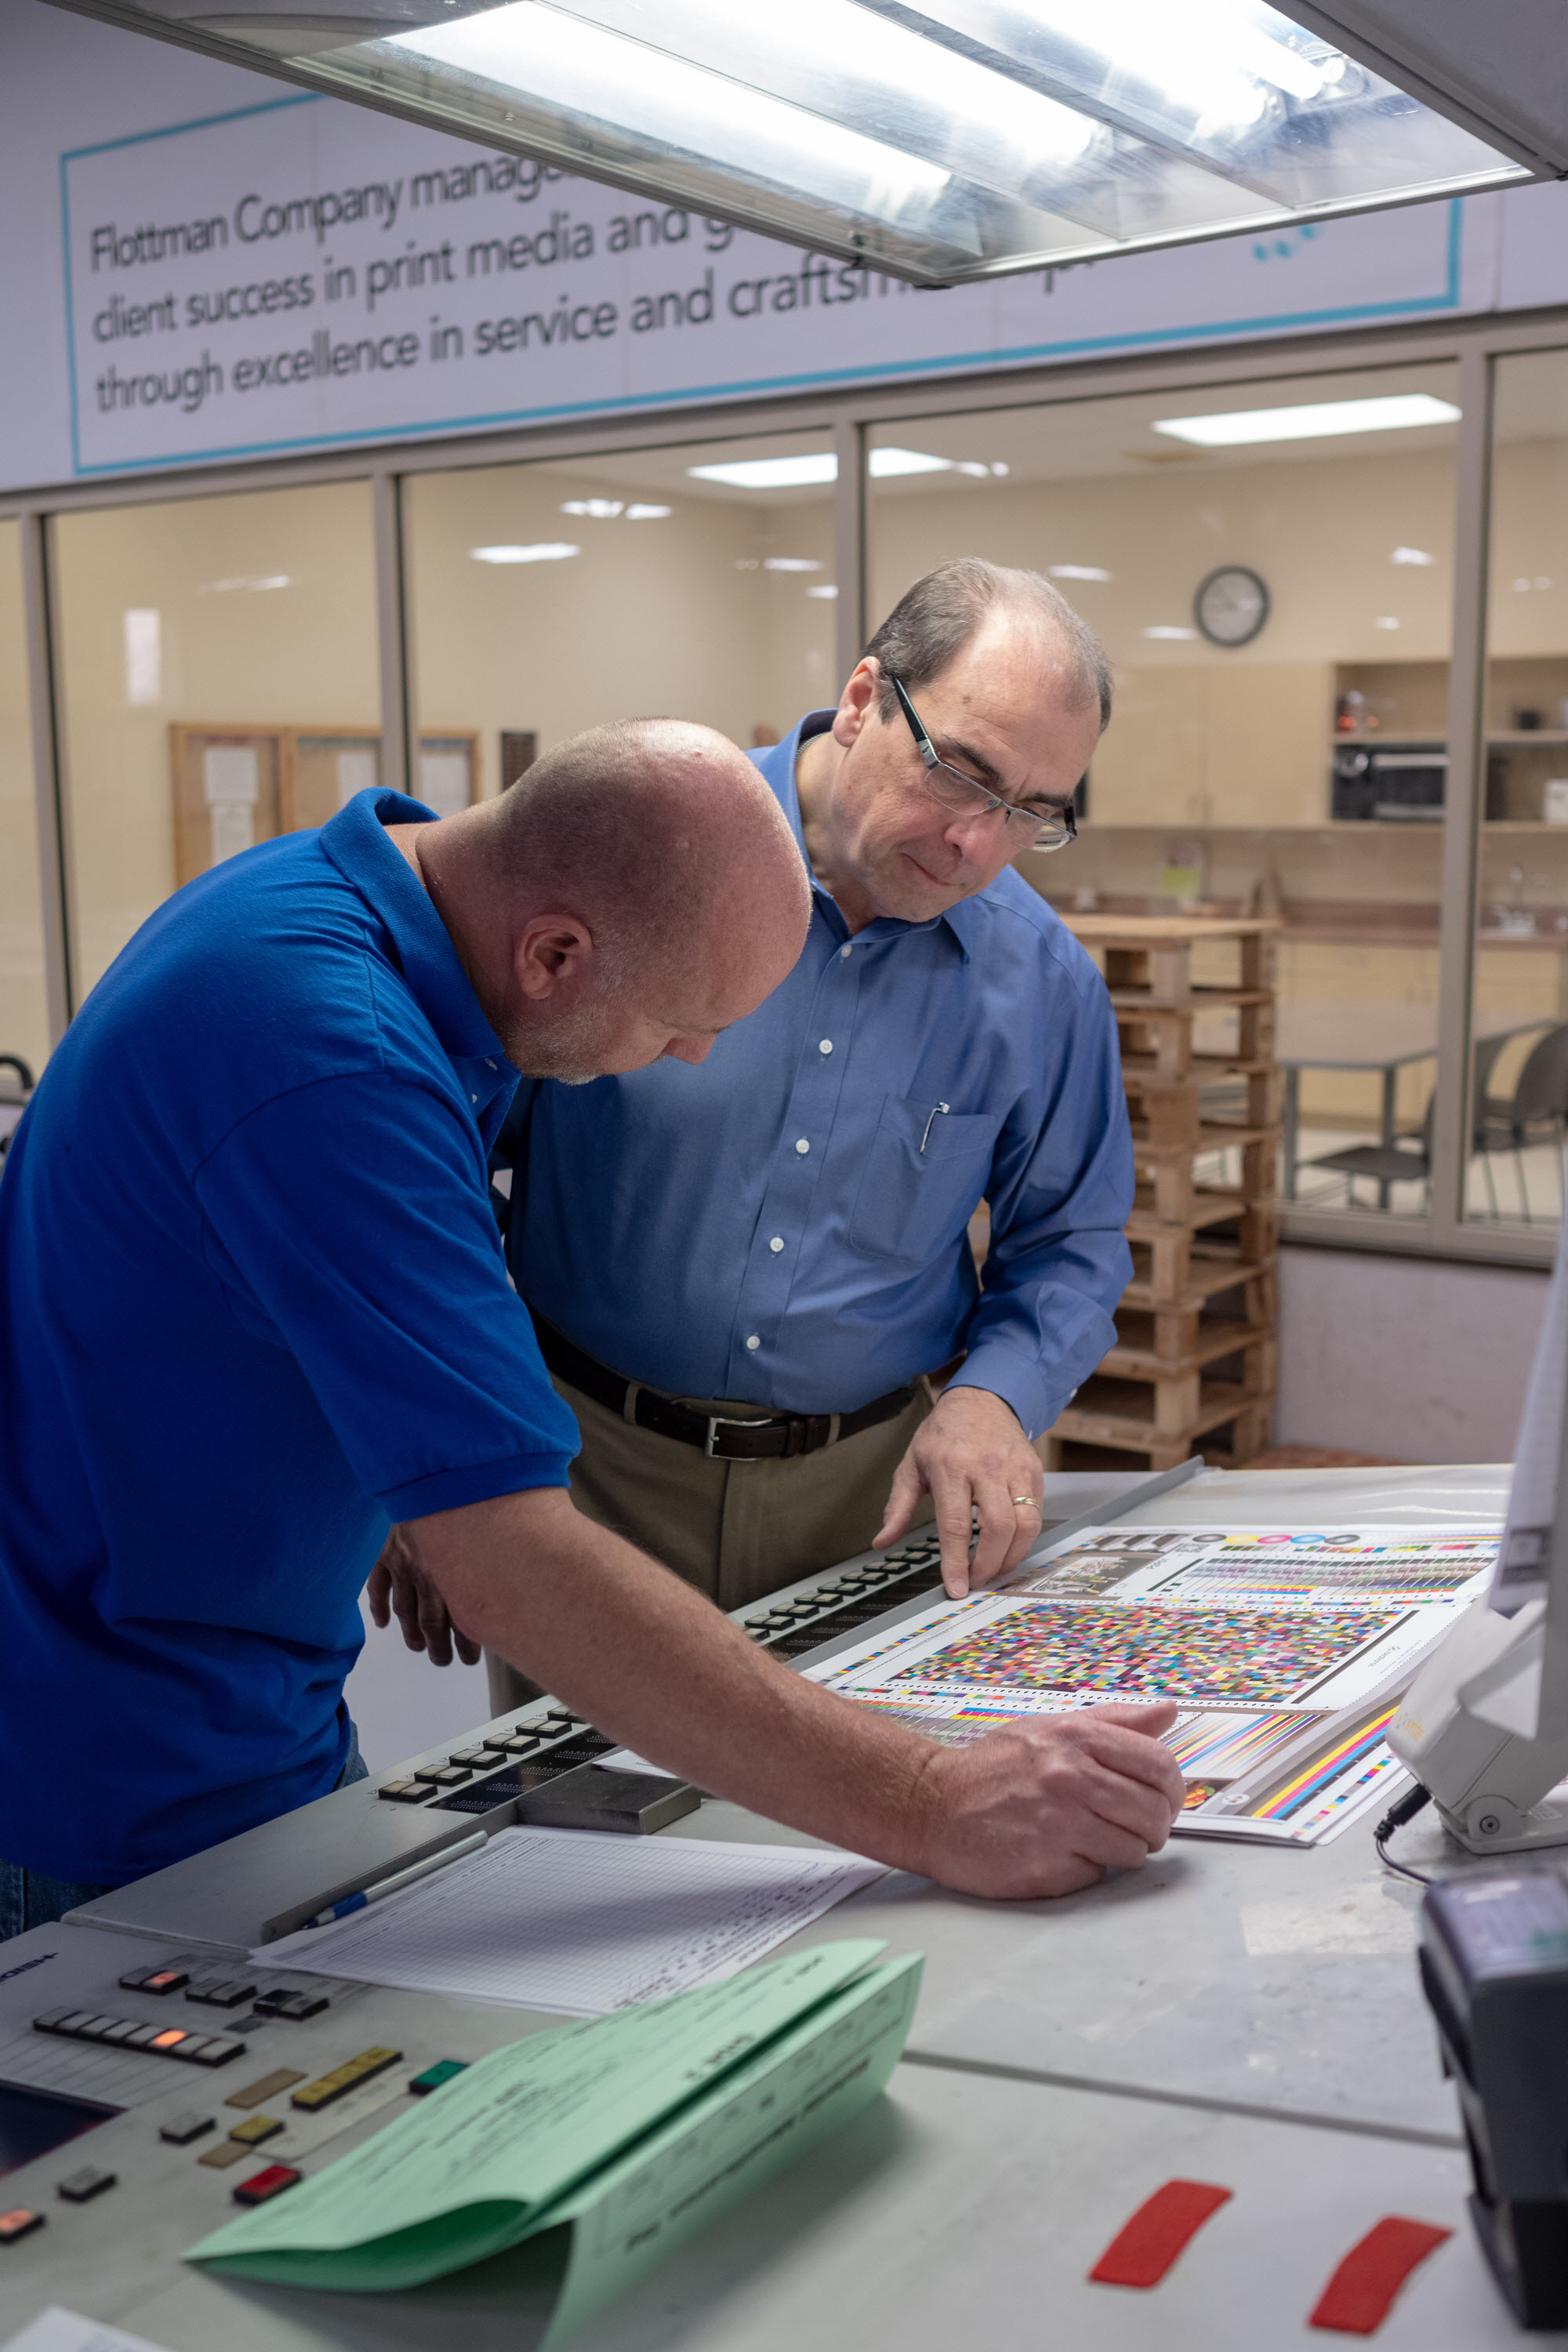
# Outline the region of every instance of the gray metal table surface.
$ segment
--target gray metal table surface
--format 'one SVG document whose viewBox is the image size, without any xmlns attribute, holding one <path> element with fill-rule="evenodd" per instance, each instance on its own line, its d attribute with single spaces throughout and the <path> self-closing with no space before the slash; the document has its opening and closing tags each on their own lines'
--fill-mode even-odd
<svg viewBox="0 0 1568 2352">
<path fill-rule="evenodd" d="M 1520 2340 L 1463 2212 L 1468 2166 L 1458 2152 L 1099 2094 L 1026 2084 L 903 2063 L 880 2102 L 683 2247 L 570 2340 L 580 2352 L 943 2352 L 982 2341 L 1002 2352 L 1247 2352 L 1324 2343 L 1307 2317 L 1339 2262 L 1381 2217 L 1395 2212 L 1453 2231 L 1407 2284 L 1377 2338 L 1387 2352 L 1498 2352 Z M 527 2352 L 538 2343 L 547 2305 L 536 2262 L 525 2250 L 399 2296 L 336 2296 L 205 2276 L 177 2264 L 177 2242 L 109 2315 L 172 2352 Z M 1091 2283 L 1086 2274 L 1137 2205 L 1171 2178 L 1194 2179 L 1234 2191 L 1157 2288 L 1143 2293 Z"/>
</svg>

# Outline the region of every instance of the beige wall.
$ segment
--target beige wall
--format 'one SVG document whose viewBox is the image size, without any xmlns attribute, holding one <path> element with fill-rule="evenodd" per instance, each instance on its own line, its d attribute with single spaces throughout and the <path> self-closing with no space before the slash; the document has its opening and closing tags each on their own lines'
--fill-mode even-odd
<svg viewBox="0 0 1568 2352">
<path fill-rule="evenodd" d="M 174 884 L 168 730 L 170 722 L 377 723 L 378 686 L 371 499 L 368 485 L 352 483 L 67 515 L 57 526 L 66 712 L 67 807 L 79 997 Z M 155 677 L 128 676 L 126 612 L 156 612 L 160 656 Z"/>
<path fill-rule="evenodd" d="M 486 793 L 499 789 L 497 734 L 503 729 L 535 730 L 542 751 L 584 727 L 624 717 L 660 714 L 702 719 L 748 747 L 759 724 L 784 732 L 805 708 L 837 698 L 831 670 L 833 604 L 805 591 L 833 582 L 831 500 L 779 509 L 649 487 L 641 501 L 671 507 L 667 518 L 639 521 L 566 516 L 563 503 L 608 496 L 637 502 L 636 487 L 552 467 L 514 466 L 419 478 L 410 485 L 408 508 L 417 709 L 421 725 L 479 728 Z M 500 565 L 474 560 L 477 545 L 576 544 L 575 558 Z M 820 572 L 768 572 L 768 556 L 813 560 Z"/>
<path fill-rule="evenodd" d="M 0 521 L 0 1050 L 19 1054 L 37 1073 L 48 1051 L 33 774 L 29 731 L 20 563 L 20 525 Z"/>
</svg>

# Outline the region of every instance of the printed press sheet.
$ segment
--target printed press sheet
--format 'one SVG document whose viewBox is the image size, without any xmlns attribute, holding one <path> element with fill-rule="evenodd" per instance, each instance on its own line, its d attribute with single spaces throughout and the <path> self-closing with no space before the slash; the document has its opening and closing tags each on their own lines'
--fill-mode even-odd
<svg viewBox="0 0 1568 2352">
<path fill-rule="evenodd" d="M 1115 1701 L 1173 1699 L 1182 1711 L 1168 1738 L 1188 1782 L 1179 1832 L 1318 1843 L 1398 1790 L 1402 1770 L 1382 1736 L 1418 1662 L 1490 1580 L 1501 1532 L 1426 1528 L 1227 1530 L 1116 1526 L 1079 1532 L 1004 1587 L 941 1604 L 805 1672 L 850 1700 L 903 1717 L 931 1737 L 962 1745 L 1007 1722 Z"/>
</svg>

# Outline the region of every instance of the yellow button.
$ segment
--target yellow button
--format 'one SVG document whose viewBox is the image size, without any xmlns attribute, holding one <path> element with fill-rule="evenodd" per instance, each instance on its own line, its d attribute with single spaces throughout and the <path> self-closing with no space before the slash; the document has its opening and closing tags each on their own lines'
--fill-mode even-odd
<svg viewBox="0 0 1568 2352">
<path fill-rule="evenodd" d="M 252 2147 L 271 2137 L 286 2128 L 283 2122 L 264 2114 L 252 2116 L 231 2129 L 228 2137 L 230 2140 Z"/>
</svg>

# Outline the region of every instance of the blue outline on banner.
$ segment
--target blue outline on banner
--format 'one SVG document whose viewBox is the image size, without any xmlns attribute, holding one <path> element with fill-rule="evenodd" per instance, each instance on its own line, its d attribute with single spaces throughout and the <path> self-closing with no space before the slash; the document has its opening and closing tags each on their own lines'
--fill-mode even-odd
<svg viewBox="0 0 1568 2352">
<path fill-rule="evenodd" d="M 1184 343 L 1451 311 L 1459 308 L 1463 199 L 1449 197 L 1445 287 L 1438 295 L 1136 331 L 708 384 L 689 385 L 659 392 L 461 415 L 381 428 L 224 446 L 162 457 L 85 466 L 80 458 L 68 165 L 79 159 L 263 114 L 327 101 L 324 93 L 304 93 L 61 152 L 60 170 L 72 468 L 79 478 L 181 468 L 239 457 L 397 443 L 446 433 L 465 433 L 580 418 L 626 415 L 654 408 L 830 386 L 868 386 L 880 380 L 913 377 L 931 381 L 960 372 L 1108 352 L 1174 347 Z"/>
</svg>

